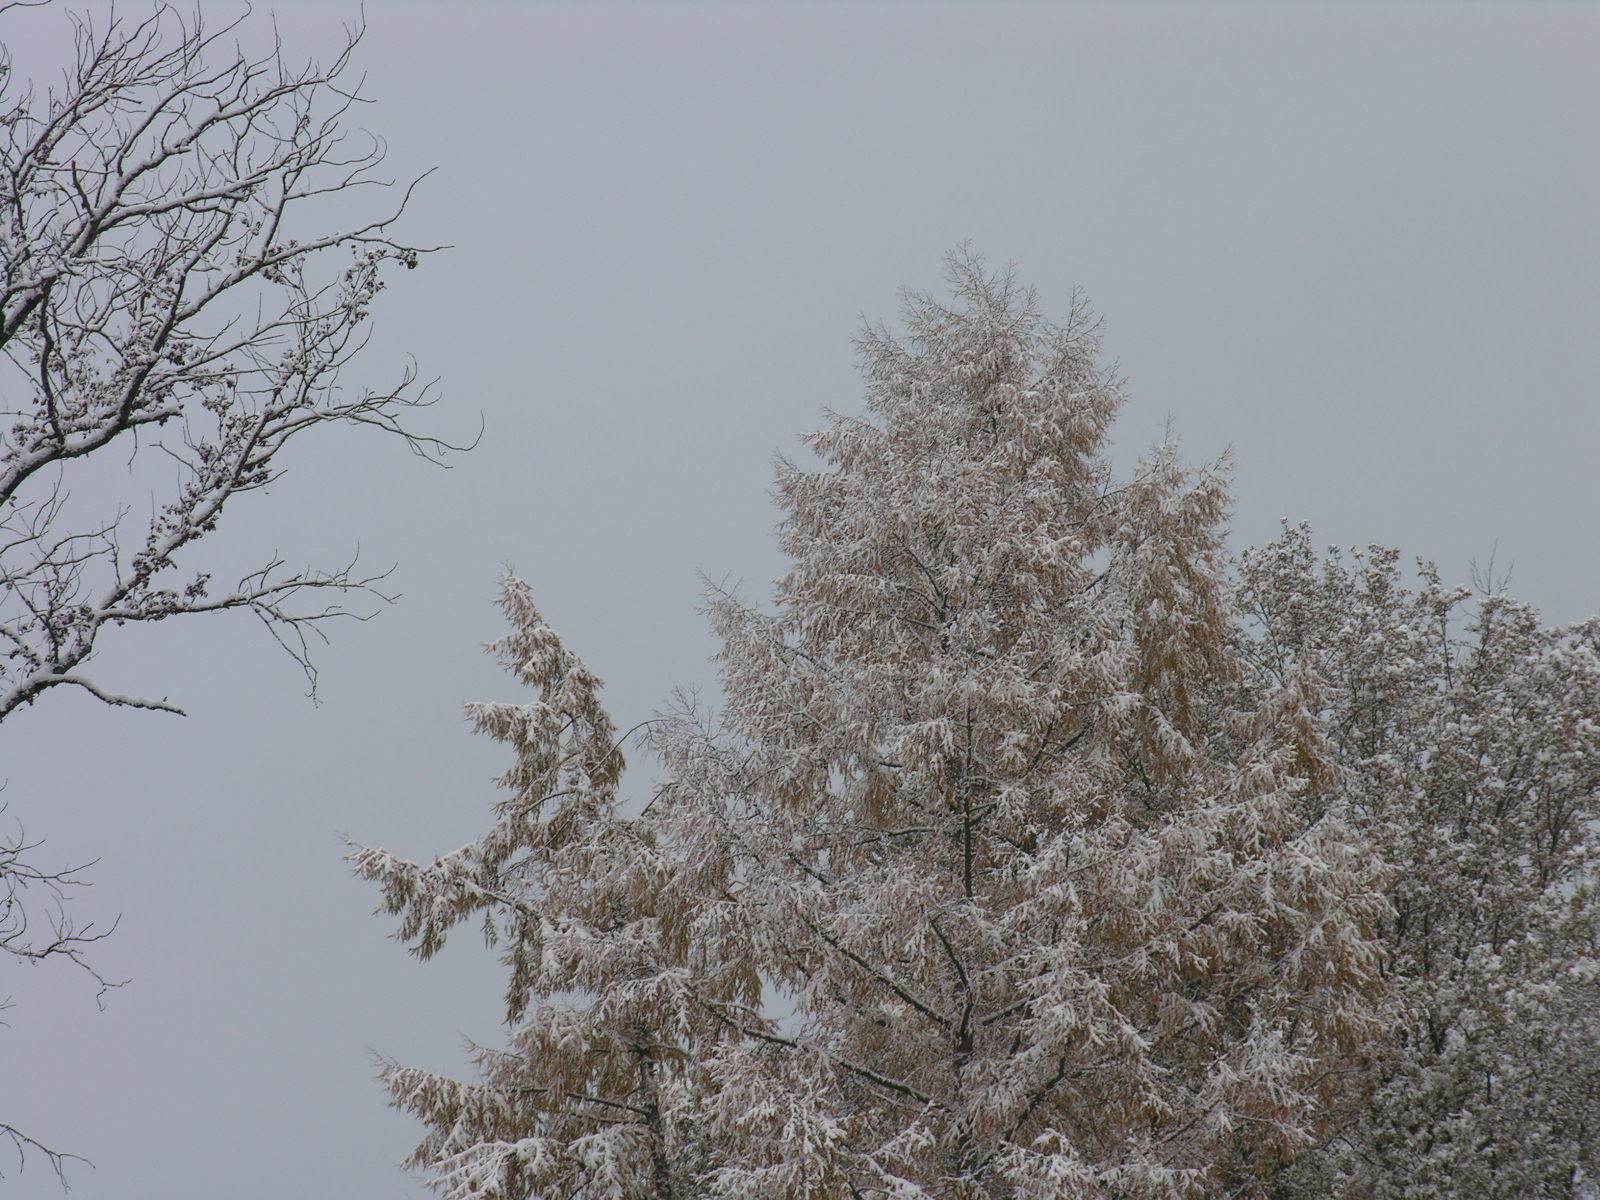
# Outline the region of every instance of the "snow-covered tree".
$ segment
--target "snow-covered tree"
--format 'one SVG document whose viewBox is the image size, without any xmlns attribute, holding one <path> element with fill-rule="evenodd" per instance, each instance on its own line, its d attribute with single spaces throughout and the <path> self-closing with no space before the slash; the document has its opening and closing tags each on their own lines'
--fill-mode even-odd
<svg viewBox="0 0 1600 1200">
<path fill-rule="evenodd" d="M 473 1084 L 390 1064 L 392 1099 L 429 1127 L 414 1160 L 450 1198 L 886 1198 L 918 1200 L 1260 1196 L 1287 1160 L 1325 1136 L 1323 1115 L 1373 1029 L 1384 874 L 1354 835 L 1309 678 L 1291 674 L 1246 705 L 1222 570 L 1226 488 L 1215 470 L 1189 475 L 1163 446 L 1127 481 L 1114 480 L 1104 452 L 1121 389 L 1100 363 L 1096 323 L 1080 301 L 1060 326 L 1043 319 L 1031 292 L 962 255 L 948 261 L 954 302 L 908 296 L 903 336 L 869 328 L 860 341 L 868 415 L 839 417 L 808 439 L 822 469 L 781 466 L 782 544 L 793 561 L 768 612 L 713 594 L 725 694 L 717 716 L 682 702 L 649 735 L 666 777 L 642 806 L 619 798 L 619 746 L 590 674 L 539 617 L 523 584 L 509 580 L 502 601 L 513 630 L 496 649 L 537 700 L 472 709 L 477 726 L 517 752 L 489 835 L 428 864 L 361 849 L 353 857 L 419 954 L 433 953 L 455 923 L 480 915 L 509 966 L 509 1047 L 482 1051 Z"/>
<path fill-rule="evenodd" d="M 353 34 L 327 66 L 291 64 L 277 45 L 253 58 L 233 43 L 240 21 L 215 31 L 160 4 L 141 19 L 73 17 L 76 56 L 59 84 L 42 91 L 16 77 L 6 44 L 0 50 L 0 409 L 0 721 L 57 687 L 80 689 L 109 704 L 179 712 L 173 703 L 96 679 L 90 664 L 103 639 L 119 627 L 229 610 L 255 614 L 314 680 L 306 647 L 352 592 L 373 595 L 376 580 L 349 569 L 294 571 L 273 556 L 229 587 L 191 563 L 196 544 L 214 533 L 231 501 L 278 478 L 287 445 L 332 424 L 365 426 L 399 436 L 417 453 L 436 454 L 445 444 L 405 428 L 411 410 L 430 401 L 408 368 L 391 391 L 354 391 L 338 377 L 366 340 L 364 324 L 390 270 L 417 264 L 419 252 L 390 233 L 405 197 L 342 228 L 328 228 L 334 201 L 383 183 L 381 144 L 346 127 L 359 97 L 345 77 L 360 34 Z M 0 19 L 13 23 L 29 5 L 3 4 Z M 80 495 L 91 479 L 114 497 Z"/>
<path fill-rule="evenodd" d="M 1240 606 L 1256 623 L 1247 656 L 1260 683 L 1275 689 L 1297 674 L 1318 679 L 1332 756 L 1341 767 L 1357 825 L 1395 867 L 1385 932 L 1389 1035 L 1371 1049 L 1324 1147 L 1300 1160 L 1282 1181 L 1285 1196 L 1482 1200 L 1579 1197 L 1600 1171 L 1600 618 L 1563 628 L 1543 628 L 1537 613 L 1492 587 L 1448 589 L 1429 565 L 1408 588 L 1394 550 L 1375 547 L 1352 558 L 1314 553 L 1307 530 L 1298 526 L 1242 560 Z"/>
<path fill-rule="evenodd" d="M 60 688 L 78 690 L 114 706 L 181 712 L 173 701 L 98 674 L 94 659 L 118 629 L 225 611 L 254 614 L 315 682 L 309 646 L 355 597 L 379 597 L 381 573 L 292 567 L 267 550 L 233 583 L 214 578 L 196 548 L 214 535 L 238 496 L 262 490 L 284 471 L 286 447 L 341 423 L 393 434 L 426 457 L 446 446 L 408 427 L 415 409 L 432 401 L 409 367 L 385 390 L 355 390 L 340 376 L 365 342 L 374 300 L 393 270 L 417 265 L 419 251 L 391 234 L 405 193 L 376 207 L 345 207 L 382 179 L 382 144 L 349 128 L 348 114 L 362 100 L 348 70 L 360 33 L 354 30 L 325 66 L 293 64 L 275 39 L 254 56 L 239 48 L 243 15 L 219 30 L 162 3 L 138 15 L 71 16 L 73 56 L 62 72 L 42 61 L 13 62 L 12 47 L 27 47 L 35 3 L 0 3 L 0 723 Z M 89 881 L 77 871 L 43 869 L 12 813 L 0 838 L 0 962 L 56 960 L 87 966 L 86 945 L 107 932 L 74 921 L 63 888 Z M 0 1138 L 62 1162 L 31 1135 L 0 1122 Z"/>
</svg>

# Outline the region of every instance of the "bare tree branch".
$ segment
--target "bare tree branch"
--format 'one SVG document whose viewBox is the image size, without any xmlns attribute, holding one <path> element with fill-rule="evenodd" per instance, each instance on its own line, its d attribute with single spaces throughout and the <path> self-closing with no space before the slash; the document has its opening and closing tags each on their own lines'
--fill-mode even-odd
<svg viewBox="0 0 1600 1200">
<path fill-rule="evenodd" d="M 75 1154 L 56 1150 L 13 1126 L 0 1121 L 0 1139 L 9 1140 L 17 1155 L 19 1168 L 24 1164 L 28 1152 L 32 1151 L 44 1157 L 62 1185 L 63 1190 L 67 1190 L 66 1167 L 67 1162 L 77 1162 L 87 1166 L 94 1166 L 90 1160 Z"/>
<path fill-rule="evenodd" d="M 19 824 L 13 834 L 0 835 L 0 953 L 30 965 L 61 960 L 88 974 L 97 985 L 96 1002 L 102 1002 L 106 992 L 127 981 L 107 979 L 85 956 L 86 949 L 114 932 L 117 921 L 102 929 L 74 923 L 67 904 L 68 889 L 87 885 L 80 874 L 95 865 L 94 861 L 60 869 L 42 869 L 31 857 L 41 843 L 28 840 Z M 65 1166 L 69 1160 L 91 1165 L 87 1159 L 55 1149 L 10 1123 L 0 1121 L 0 1140 L 10 1140 L 21 1168 L 30 1149 L 43 1157 L 66 1188 Z M 0 1011 L 10 1006 L 8 999 L 0 1001 Z"/>
<path fill-rule="evenodd" d="M 256 59 L 226 47 L 200 22 L 163 7 L 138 24 L 77 18 L 77 60 L 63 91 L 0 97 L 0 257 L 5 269 L 0 294 L 0 414 L 11 422 L 0 437 L 0 616 L 8 645 L 0 658 L 0 720 L 52 687 L 70 683 L 119 705 L 130 698 L 85 682 L 84 668 L 106 626 L 232 608 L 253 610 L 314 680 L 304 634 L 348 610 L 337 604 L 300 614 L 295 595 L 315 589 L 379 595 L 372 575 L 310 569 L 265 583 L 280 561 L 243 580 L 223 602 L 207 599 L 208 576 L 184 570 L 185 550 L 215 529 L 229 500 L 279 478 L 278 452 L 306 430 L 334 422 L 369 426 L 400 437 L 415 452 L 436 461 L 452 445 L 408 428 L 406 417 L 435 398 L 409 366 L 391 390 L 348 392 L 339 373 L 365 343 L 364 321 L 390 267 L 414 267 L 423 251 L 388 235 L 411 190 L 384 214 L 334 233 L 315 233 L 307 205 L 358 187 L 381 184 L 382 144 L 353 145 L 344 121 L 360 96 L 341 82 L 361 33 L 355 29 L 330 66 L 288 67 L 278 47 Z M 84 460 L 118 445 L 131 462 L 152 448 L 177 469 L 148 520 L 133 528 L 131 506 L 84 529 L 71 487 Z M 140 700 L 138 706 L 172 711 L 169 703 Z"/>
<path fill-rule="evenodd" d="M 54 87 L 20 82 L 0 37 L 0 722 L 55 687 L 79 688 L 107 705 L 181 714 L 176 702 L 96 679 L 91 664 L 109 628 L 204 613 L 250 611 L 301 668 L 315 694 L 312 645 L 334 618 L 372 615 L 356 598 L 387 602 L 382 573 L 343 567 L 289 569 L 275 550 L 226 590 L 194 559 L 194 545 L 214 532 L 234 497 L 262 488 L 283 474 L 282 450 L 308 432 L 338 423 L 392 434 L 430 462 L 459 447 L 411 428 L 410 419 L 437 398 L 410 363 L 388 389 L 350 389 L 341 374 L 368 341 L 371 306 L 395 269 L 413 269 L 428 251 L 391 235 L 416 182 L 351 221 L 348 201 L 370 187 L 390 188 L 381 141 L 349 125 L 361 93 L 349 70 L 363 30 L 352 28 L 327 64 L 290 62 L 274 34 L 259 54 L 240 48 L 249 11 L 213 30 L 202 15 L 160 4 L 141 17 L 73 15 L 74 58 Z M 22 838 L 0 844 L 0 948 L 19 959 L 68 959 L 110 987 L 83 959 L 84 947 L 111 932 L 72 925 L 64 901 L 83 868 L 53 873 L 34 868 Z M 59 1170 L 64 1157 L 8 1124 L 0 1127 L 17 1151 L 38 1150 Z M 2 26 L 29 3 L 0 3 Z M 23 77 L 46 78 L 44 64 L 28 63 Z"/>
</svg>

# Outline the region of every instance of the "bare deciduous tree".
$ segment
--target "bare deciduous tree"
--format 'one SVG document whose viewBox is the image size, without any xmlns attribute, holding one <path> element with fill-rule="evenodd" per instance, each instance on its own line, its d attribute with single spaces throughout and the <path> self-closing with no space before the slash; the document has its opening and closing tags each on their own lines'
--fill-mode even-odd
<svg viewBox="0 0 1600 1200">
<path fill-rule="evenodd" d="M 141 19 L 73 17 L 75 55 L 58 83 L 47 87 L 19 82 L 9 50 L 0 48 L 0 555 L 0 722 L 55 687 L 80 688 L 108 704 L 179 713 L 176 703 L 100 679 L 88 668 L 111 628 L 236 609 L 255 614 L 316 685 L 308 644 L 333 617 L 351 615 L 350 596 L 381 597 L 378 573 L 290 568 L 275 551 L 231 585 L 221 586 L 193 558 L 193 546 L 215 530 L 232 498 L 262 488 L 283 473 L 279 453 L 303 434 L 336 423 L 373 427 L 434 461 L 451 446 L 408 427 L 408 414 L 433 400 L 410 367 L 386 391 L 347 391 L 340 373 L 366 341 L 368 312 L 390 269 L 416 267 L 421 251 L 390 233 L 410 191 L 383 200 L 377 216 L 349 216 L 367 188 L 384 188 L 382 143 L 349 127 L 360 83 L 347 77 L 361 30 L 350 30 L 330 65 L 295 65 L 276 42 L 260 56 L 240 49 L 240 20 L 211 32 L 200 19 L 162 5 Z M 0 947 L 17 957 L 80 959 L 85 937 L 59 909 L 50 937 L 30 938 L 23 898 L 78 879 L 32 868 L 21 838 L 0 847 Z M 37 1142 L 6 1125 L 0 1128 L 20 1148 Z M 0 5 L 0 21 L 15 22 L 21 5 Z"/>
<path fill-rule="evenodd" d="M 178 711 L 168 701 L 111 691 L 82 671 L 107 627 L 235 608 L 255 612 L 309 672 L 305 636 L 343 609 L 337 604 L 301 611 L 294 604 L 308 593 L 370 590 L 374 582 L 349 570 L 286 572 L 276 559 L 220 591 L 204 573 L 183 573 L 182 551 L 215 528 L 228 501 L 277 477 L 276 456 L 295 436 L 330 422 L 362 423 L 402 437 L 421 454 L 444 448 L 401 424 L 406 411 L 428 399 L 409 370 L 391 391 L 350 394 L 337 385 L 339 372 L 363 342 L 363 326 L 387 265 L 416 266 L 419 251 L 387 232 L 405 200 L 383 216 L 334 233 L 309 233 L 299 218 L 322 199 L 380 183 L 381 145 L 353 141 L 344 123 L 357 97 L 340 83 L 357 40 L 352 36 L 330 67 L 289 68 L 278 51 L 256 60 L 230 50 L 224 39 L 164 8 L 138 24 L 77 25 L 77 62 L 61 92 L 3 94 L 4 157 L 0 180 L 4 290 L 0 295 L 0 346 L 6 353 L 4 429 L 0 446 L 0 720 L 55 685 L 80 686 L 108 703 Z M 160 453 L 171 488 L 149 519 L 135 522 L 133 504 L 88 525 L 73 523 L 72 471 L 91 456 L 119 461 L 141 451 Z"/>
</svg>

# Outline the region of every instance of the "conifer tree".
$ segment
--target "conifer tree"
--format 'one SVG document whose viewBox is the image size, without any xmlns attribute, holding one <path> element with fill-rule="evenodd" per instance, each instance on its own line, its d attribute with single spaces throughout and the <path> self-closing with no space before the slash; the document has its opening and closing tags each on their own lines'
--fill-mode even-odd
<svg viewBox="0 0 1600 1200">
<path fill-rule="evenodd" d="M 1119 483 L 1106 464 L 1107 433 L 1123 395 L 1099 359 L 1097 324 L 1081 301 L 1055 326 L 1010 276 L 952 256 L 953 302 L 908 296 L 902 337 L 871 328 L 859 340 L 868 412 L 809 436 L 821 468 L 780 467 L 781 543 L 793 562 L 768 611 L 713 593 L 725 696 L 717 714 L 680 702 L 650 734 L 666 778 L 643 807 L 619 799 L 620 753 L 594 678 L 541 620 L 521 582 L 508 581 L 502 602 L 513 628 L 498 652 L 538 700 L 472 710 L 479 727 L 517 752 L 489 835 L 428 865 L 365 849 L 353 857 L 419 954 L 433 953 L 456 922 L 481 914 L 509 966 L 509 1047 L 482 1051 L 474 1084 L 390 1065 L 392 1099 L 429 1127 L 414 1159 L 447 1197 L 965 1200 L 1262 1195 L 1287 1161 L 1323 1136 L 1323 1114 L 1374 1028 L 1383 870 L 1355 837 L 1309 675 L 1249 691 L 1223 584 L 1226 487 L 1217 470 L 1188 473 L 1165 446 Z"/>
</svg>

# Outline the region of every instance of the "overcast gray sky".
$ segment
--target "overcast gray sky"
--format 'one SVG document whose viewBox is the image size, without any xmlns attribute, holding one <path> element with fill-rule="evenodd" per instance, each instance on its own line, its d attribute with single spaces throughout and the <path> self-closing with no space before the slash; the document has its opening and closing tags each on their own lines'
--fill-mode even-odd
<svg viewBox="0 0 1600 1200">
<path fill-rule="evenodd" d="M 1600 6 L 1519 4 L 367 4 L 365 125 L 386 138 L 397 177 L 437 168 L 418 192 L 403 233 L 452 246 L 382 296 L 363 381 L 381 385 L 408 353 L 442 384 L 433 430 L 486 438 L 450 472 L 433 471 L 396 446 L 341 435 L 298 457 L 270 495 L 248 496 L 218 537 L 217 561 L 248 564 L 276 547 L 292 560 L 396 562 L 401 602 L 368 624 L 346 626 L 323 658 L 322 706 L 311 706 L 295 668 L 245 619 L 135 630 L 99 661 L 102 680 L 184 703 L 192 717 L 108 711 L 59 690 L 0 730 L 6 801 L 59 863 L 103 856 L 79 914 L 123 921 L 97 961 L 130 982 L 97 1014 L 91 987 L 59 970 L 10 979 L 0 1116 L 99 1164 L 71 1175 L 78 1200 L 424 1196 L 422 1183 L 395 1168 L 420 1130 L 384 1107 L 367 1048 L 435 1069 L 465 1070 L 461 1039 L 498 1040 L 498 970 L 469 933 L 434 963 L 410 961 L 341 863 L 340 833 L 420 858 L 460 844 L 484 828 L 502 755 L 466 731 L 462 701 L 516 696 L 478 647 L 500 631 L 489 602 L 505 562 L 532 582 L 548 616 L 604 677 L 623 726 L 648 714 L 674 684 L 714 685 L 695 572 L 741 580 L 758 595 L 782 566 L 771 544 L 770 462 L 829 407 L 859 408 L 850 338 L 861 316 L 894 318 L 898 287 L 937 288 L 941 254 L 963 241 L 1037 285 L 1046 309 L 1063 312 L 1074 283 L 1097 305 L 1133 396 L 1116 434 L 1126 464 L 1173 422 L 1193 460 L 1234 449 L 1237 545 L 1266 540 L 1282 517 L 1312 521 L 1321 542 L 1395 544 L 1464 582 L 1472 559 L 1515 565 L 1511 589 L 1562 621 L 1600 609 L 1597 320 L 1600 316 L 1600 168 L 1594 148 Z M 290 56 L 330 55 L 356 4 L 276 5 Z M 60 11 L 6 18 L 17 73 L 55 71 Z M 60 1194 L 42 1161 L 0 1187 L 27 1200 Z"/>
</svg>

